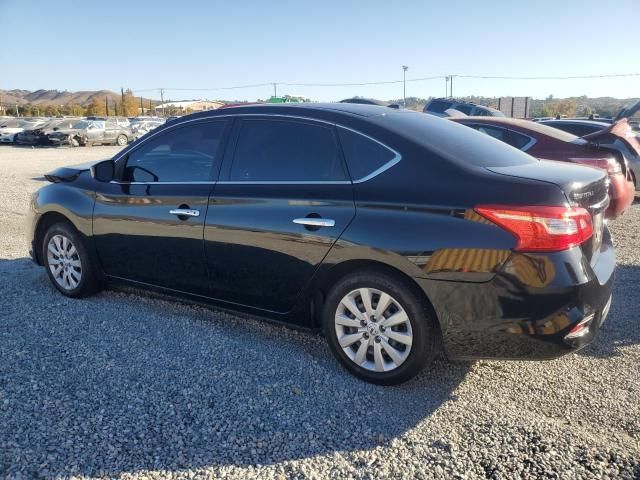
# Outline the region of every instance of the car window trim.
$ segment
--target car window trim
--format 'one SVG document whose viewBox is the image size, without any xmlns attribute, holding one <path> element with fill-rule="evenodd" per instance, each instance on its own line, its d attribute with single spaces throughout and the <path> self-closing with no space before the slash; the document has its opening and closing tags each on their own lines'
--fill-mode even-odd
<svg viewBox="0 0 640 480">
<path fill-rule="evenodd" d="M 529 138 L 529 142 L 522 147 L 517 149 L 524 152 L 525 152 L 535 145 L 537 143 L 537 139 L 534 138 L 529 135 L 522 133 L 522 132 L 505 127 L 501 126 L 498 126 L 494 124 L 489 124 L 475 123 L 469 122 L 471 123 L 465 123 L 465 125 L 470 125 L 487 128 L 488 127 L 505 130 L 510 133 L 514 133 Z M 506 141 L 502 143 L 507 143 Z"/>
<path fill-rule="evenodd" d="M 380 145 L 394 154 L 393 158 L 373 171 L 361 178 L 351 181 L 355 184 L 363 183 L 379 175 L 399 163 L 402 157 L 400 153 L 383 143 L 374 138 L 363 133 L 345 126 L 337 125 L 336 128 L 341 128 L 362 136 Z"/>
<path fill-rule="evenodd" d="M 221 180 L 206 182 L 203 184 L 225 184 L 288 185 L 347 184 L 358 184 L 368 181 L 394 166 L 401 161 L 402 155 L 398 152 L 384 143 L 366 134 L 352 128 L 337 123 L 315 118 L 302 116 L 282 114 L 264 113 L 234 113 L 194 119 L 182 121 L 178 123 L 173 124 L 165 130 L 150 132 L 144 136 L 140 145 L 136 145 L 135 149 L 139 148 L 157 135 L 167 132 L 193 122 L 214 121 L 219 118 L 225 118 L 238 119 L 244 117 L 276 117 L 287 119 L 301 120 L 326 124 L 338 128 L 342 128 L 348 130 L 371 140 L 382 146 L 394 154 L 392 159 L 374 171 L 364 177 L 355 180 L 325 181 L 239 181 Z M 122 182 L 113 180 L 109 183 L 154 185 L 163 184 L 188 184 L 193 182 Z M 116 155 L 113 160 L 118 169 L 118 162 L 127 157 L 134 149 Z M 203 182 L 194 182 L 197 184 L 202 184 Z"/>
</svg>

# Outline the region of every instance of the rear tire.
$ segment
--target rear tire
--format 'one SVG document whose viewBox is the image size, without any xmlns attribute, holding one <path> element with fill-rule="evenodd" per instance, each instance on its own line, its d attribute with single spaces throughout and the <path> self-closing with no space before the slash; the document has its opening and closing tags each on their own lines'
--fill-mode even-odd
<svg viewBox="0 0 640 480">
<path fill-rule="evenodd" d="M 332 352 L 344 367 L 354 375 L 368 382 L 384 385 L 399 384 L 416 376 L 433 358 L 437 350 L 438 328 L 425 303 L 414 291 L 411 285 L 402 278 L 375 270 L 364 270 L 349 275 L 340 280 L 328 294 L 323 311 L 323 325 L 326 337 Z"/>
<path fill-rule="evenodd" d="M 42 259 L 49 278 L 54 286 L 63 294 L 69 297 L 77 298 L 93 294 L 100 290 L 100 283 L 96 275 L 95 267 L 83 242 L 81 235 L 70 224 L 61 222 L 53 225 L 47 230 L 42 243 Z"/>
</svg>

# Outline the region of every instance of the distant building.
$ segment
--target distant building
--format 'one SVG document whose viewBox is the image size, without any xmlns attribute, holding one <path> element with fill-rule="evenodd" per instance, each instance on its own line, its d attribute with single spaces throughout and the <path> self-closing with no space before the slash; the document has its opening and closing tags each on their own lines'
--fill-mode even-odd
<svg viewBox="0 0 640 480">
<path fill-rule="evenodd" d="M 529 118 L 532 100 L 531 97 L 502 97 L 498 99 L 497 105 L 497 109 L 509 117 L 516 118 Z"/>
<path fill-rule="evenodd" d="M 189 101 L 181 101 L 169 102 L 155 106 L 154 109 L 157 113 L 161 112 L 164 109 L 172 108 L 176 108 L 182 111 L 190 110 L 194 112 L 204 111 L 209 110 L 214 110 L 219 108 L 224 104 L 216 101 L 200 100 L 191 100 Z"/>
</svg>

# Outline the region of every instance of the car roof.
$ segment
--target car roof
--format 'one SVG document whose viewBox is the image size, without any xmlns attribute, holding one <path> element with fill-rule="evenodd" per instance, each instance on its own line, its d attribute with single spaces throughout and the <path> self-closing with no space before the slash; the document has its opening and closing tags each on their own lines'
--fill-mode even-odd
<svg viewBox="0 0 640 480">
<path fill-rule="evenodd" d="M 233 108 L 204 111 L 191 114 L 179 118 L 182 119 L 192 119 L 213 117 L 219 115 L 262 114 L 303 115 L 307 115 L 312 118 L 317 115 L 319 119 L 322 113 L 333 113 L 364 118 L 368 118 L 387 115 L 395 111 L 384 106 L 349 103 L 295 103 L 273 104 L 264 103 L 244 106 L 234 106 Z"/>
<path fill-rule="evenodd" d="M 572 124 L 591 125 L 606 128 L 610 126 L 610 124 L 606 122 L 596 120 L 576 119 L 553 119 L 541 121 L 541 123 L 551 123 L 568 124 Z"/>
<path fill-rule="evenodd" d="M 500 117 L 468 116 L 466 117 L 455 117 L 448 120 L 463 124 L 468 123 L 495 125 L 500 125 L 506 128 L 513 127 L 522 131 L 534 133 L 557 139 L 563 141 L 575 141 L 578 137 L 572 134 L 545 124 L 545 122 L 534 122 L 529 120 L 519 119 L 508 117 Z"/>
</svg>

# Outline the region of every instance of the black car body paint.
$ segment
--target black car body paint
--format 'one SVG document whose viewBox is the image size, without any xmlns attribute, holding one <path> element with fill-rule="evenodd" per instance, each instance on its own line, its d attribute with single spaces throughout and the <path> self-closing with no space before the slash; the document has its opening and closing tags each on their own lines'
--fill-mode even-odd
<svg viewBox="0 0 640 480">
<path fill-rule="evenodd" d="M 111 182 L 98 182 L 91 176 L 88 165 L 54 171 L 46 177 L 55 183 L 42 188 L 32 200 L 30 237 L 34 259 L 42 264 L 39 225 L 51 212 L 66 218 L 85 236 L 104 274 L 110 279 L 163 289 L 167 292 L 309 328 L 319 327 L 312 307 L 323 299 L 339 272 L 374 264 L 406 277 L 431 303 L 438 319 L 446 353 L 452 358 L 551 358 L 579 348 L 592 339 L 610 295 L 615 264 L 614 250 L 605 226 L 596 240 L 559 252 L 514 252 L 516 238 L 474 212 L 474 207 L 481 204 L 560 206 L 578 203 L 598 215 L 607 205 L 605 174 L 593 169 L 569 165 L 548 165 L 487 136 L 451 122 L 419 114 L 363 105 L 312 105 L 251 106 L 192 115 L 164 125 L 129 146 L 116 156 L 116 178 Z M 281 182 L 233 181 L 232 168 L 242 121 L 264 119 L 309 123 L 333 130 L 343 168 L 348 169 L 338 130 L 343 127 L 378 142 L 399 155 L 372 176 L 341 181 Z M 194 182 L 133 182 L 124 180 L 124 162 L 148 142 L 183 125 L 220 120 L 227 122 L 209 180 Z M 590 334 L 570 343 L 565 334 L 586 316 L 595 314 Z M 336 224 L 329 228 L 317 228 L 292 222 L 300 218 L 331 218 Z M 187 208 L 200 212 L 196 217 L 170 215 L 170 209 Z"/>
</svg>

